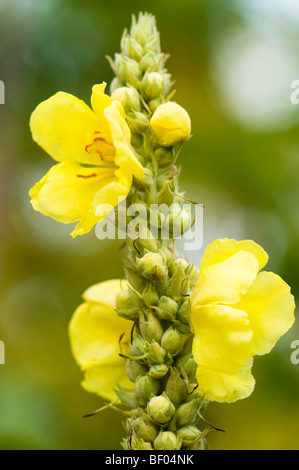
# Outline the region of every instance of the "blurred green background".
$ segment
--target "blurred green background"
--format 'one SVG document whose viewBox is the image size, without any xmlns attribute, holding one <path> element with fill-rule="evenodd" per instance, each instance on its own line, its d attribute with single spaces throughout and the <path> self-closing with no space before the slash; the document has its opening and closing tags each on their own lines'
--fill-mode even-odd
<svg viewBox="0 0 299 470">
<path fill-rule="evenodd" d="M 172 55 L 167 65 L 175 80 L 176 100 L 187 109 L 192 119 L 193 135 L 181 154 L 182 172 L 181 187 L 187 189 L 188 195 L 204 204 L 204 245 L 220 237 L 251 238 L 263 245 L 271 258 L 267 269 L 276 271 L 291 285 L 294 295 L 298 298 L 299 228 L 299 194 L 298 183 L 299 161 L 299 107 L 290 103 L 290 83 L 299 78 L 299 5 L 297 0 L 154 0 L 150 1 L 46 0 L 0 0 L 0 78 L 6 85 L 6 104 L 0 106 L 0 249 L 1 297 L 0 338 L 6 345 L 6 365 L 0 366 L 0 449 L 117 449 L 122 435 L 121 419 L 110 410 L 84 421 L 81 416 L 101 406 L 103 400 L 83 391 L 80 386 L 81 374 L 70 353 L 67 329 L 70 316 L 81 300 L 81 293 L 90 285 L 105 279 L 122 276 L 122 253 L 119 241 L 99 242 L 93 232 L 74 240 L 68 235 L 71 229 L 32 211 L 27 190 L 50 168 L 52 161 L 31 139 L 28 124 L 30 114 L 38 103 L 61 89 L 88 101 L 92 85 L 104 81 L 109 83 L 114 78 L 104 56 L 118 51 L 123 28 L 130 25 L 131 15 L 141 9 L 156 14 L 164 51 Z M 299 337 L 299 328 L 296 324 L 269 355 L 255 360 L 254 373 L 257 383 L 255 392 L 250 398 L 232 405 L 211 404 L 206 413 L 206 418 L 225 430 L 226 434 L 213 432 L 208 436 L 211 449 L 299 449 L 299 365 L 290 364 L 291 342 Z M 191 253 L 191 260 L 198 263 L 203 251 Z"/>
</svg>

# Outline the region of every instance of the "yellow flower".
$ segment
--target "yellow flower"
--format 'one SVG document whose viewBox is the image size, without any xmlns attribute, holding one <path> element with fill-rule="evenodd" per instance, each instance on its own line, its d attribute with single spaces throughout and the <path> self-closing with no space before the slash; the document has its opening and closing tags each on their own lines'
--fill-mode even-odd
<svg viewBox="0 0 299 470">
<path fill-rule="evenodd" d="M 288 285 L 276 274 L 269 272 L 258 272 L 267 264 L 268 256 L 260 246 L 249 240 L 238 242 L 234 240 L 225 239 L 212 242 L 207 248 L 202 258 L 200 275 L 191 300 L 191 322 L 194 332 L 193 353 L 197 366 L 197 379 L 200 388 L 208 400 L 223 402 L 232 402 L 249 396 L 253 391 L 255 382 L 251 372 L 254 355 L 262 355 L 270 352 L 280 337 L 290 329 L 294 322 L 294 312 L 295 304 Z"/>
<path fill-rule="evenodd" d="M 104 94 L 106 84 L 93 86 L 91 100 L 93 111 L 82 101 L 70 94 L 59 92 L 39 105 L 31 115 L 30 126 L 34 140 L 59 163 L 53 166 L 47 174 L 30 190 L 31 202 L 34 209 L 63 223 L 79 222 L 71 236 L 85 234 L 114 207 L 129 194 L 133 175 L 141 179 L 143 175 L 143 169 L 136 159 L 130 147 L 130 132 L 125 120 L 125 115 L 122 105 L 117 101 L 112 101 L 110 97 Z"/>
<path fill-rule="evenodd" d="M 117 398 L 114 389 L 117 384 L 128 386 L 132 385 L 126 375 L 126 368 L 125 361 L 119 355 L 119 341 L 120 337 L 124 332 L 123 342 L 130 340 L 130 333 L 133 323 L 118 316 L 115 311 L 116 299 L 117 295 L 121 290 L 121 280 L 110 280 L 95 285 L 89 288 L 83 295 L 85 302 L 77 308 L 70 323 L 69 330 L 72 352 L 78 364 L 85 373 L 84 381 L 82 383 L 83 388 L 88 391 L 99 395 L 105 399 L 111 401 Z M 123 287 L 126 288 L 127 284 L 123 282 Z"/>
<path fill-rule="evenodd" d="M 190 136 L 191 128 L 191 123 L 190 118 L 186 110 L 176 103 L 174 102 L 168 102 L 158 106 L 150 121 L 151 128 L 160 145 L 168 147 L 173 146 L 185 140 Z"/>
</svg>

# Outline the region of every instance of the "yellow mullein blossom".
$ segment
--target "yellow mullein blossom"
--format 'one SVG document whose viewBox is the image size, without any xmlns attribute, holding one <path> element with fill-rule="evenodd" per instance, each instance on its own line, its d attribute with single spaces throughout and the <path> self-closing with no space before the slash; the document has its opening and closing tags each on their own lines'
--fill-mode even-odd
<svg viewBox="0 0 299 470">
<path fill-rule="evenodd" d="M 191 307 L 191 322 L 194 332 L 193 353 L 197 366 L 197 379 L 200 388 L 208 400 L 223 402 L 232 402 L 249 396 L 253 391 L 255 384 L 251 371 L 254 355 L 262 355 L 271 351 L 280 337 L 288 331 L 293 324 L 295 303 L 289 287 L 279 276 L 271 272 L 258 272 L 267 264 L 268 256 L 260 246 L 250 240 L 242 241 L 224 239 L 212 242 L 207 248 L 202 259 L 200 273 L 192 298 Z"/>
<path fill-rule="evenodd" d="M 130 332 L 132 328 L 132 322 L 116 315 L 115 308 L 117 295 L 121 290 L 121 280 L 110 280 L 95 285 L 89 288 L 83 295 L 85 302 L 78 307 L 74 314 L 70 323 L 69 330 L 72 352 L 78 364 L 85 373 L 84 381 L 82 383 L 83 388 L 88 391 L 99 395 L 105 399 L 111 401 L 117 398 L 114 389 L 117 384 L 128 386 L 132 385 L 126 375 L 126 369 L 125 362 L 119 355 L 119 338 L 124 333 L 123 342 L 128 341 L 130 337 Z M 125 281 L 123 286 L 128 287 Z"/>
<path fill-rule="evenodd" d="M 114 101 L 104 93 L 106 84 L 93 86 L 91 99 L 92 109 L 79 99 L 67 93 L 59 92 L 39 105 L 32 114 L 30 124 L 33 139 L 59 163 L 53 166 L 47 174 L 30 190 L 31 202 L 34 209 L 63 223 L 79 222 L 71 236 L 80 235 L 89 232 L 95 224 L 107 214 L 108 208 L 114 207 L 126 197 L 130 191 L 133 175 L 141 179 L 143 175 L 143 169 L 137 160 L 130 146 L 130 131 L 125 120 L 125 114 L 121 103 Z"/>
<path fill-rule="evenodd" d="M 186 140 L 190 136 L 191 128 L 191 121 L 187 111 L 175 102 L 167 102 L 157 107 L 150 121 L 151 128 L 158 142 L 163 146 L 173 146 Z"/>
</svg>

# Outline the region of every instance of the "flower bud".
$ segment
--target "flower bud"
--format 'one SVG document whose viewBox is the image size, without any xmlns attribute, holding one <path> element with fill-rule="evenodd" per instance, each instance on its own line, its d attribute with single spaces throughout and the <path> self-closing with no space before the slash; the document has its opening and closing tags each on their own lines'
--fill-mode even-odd
<svg viewBox="0 0 299 470">
<path fill-rule="evenodd" d="M 157 72 L 153 72 L 149 73 L 146 73 L 142 81 L 142 90 L 145 96 L 148 100 L 152 100 L 163 94 L 164 86 L 164 78 L 162 74 Z"/>
<path fill-rule="evenodd" d="M 158 423 L 162 425 L 168 423 L 171 419 L 175 413 L 175 406 L 171 402 L 167 396 L 164 394 L 162 395 L 153 397 L 149 402 L 147 408 L 149 415 Z"/>
<path fill-rule="evenodd" d="M 177 444 L 177 440 L 175 434 L 169 431 L 161 431 L 156 438 L 154 442 L 154 449 L 157 450 L 176 450 Z"/>
<path fill-rule="evenodd" d="M 186 272 L 186 270 L 189 266 L 189 265 L 188 261 L 182 258 L 177 258 L 173 260 L 171 265 L 170 267 L 170 271 L 171 275 L 175 274 L 175 272 L 179 269 L 182 271 Z"/>
<path fill-rule="evenodd" d="M 124 449 L 125 450 L 153 450 L 153 448 L 150 442 L 147 442 L 142 439 L 137 439 L 137 438 L 133 436 L 132 440 L 131 438 L 131 444 L 129 449 L 127 438 L 123 443 L 122 446 Z"/>
<path fill-rule="evenodd" d="M 158 194 L 157 198 L 159 206 L 161 204 L 166 204 L 167 206 L 171 206 L 173 203 L 174 199 L 174 195 L 171 189 L 171 183 L 167 180 Z"/>
<path fill-rule="evenodd" d="M 198 398 L 196 398 L 191 401 L 187 403 L 180 405 L 176 413 L 176 421 L 178 426 L 180 427 L 191 424 L 195 420 L 199 408 L 199 404 L 200 402 Z"/>
<path fill-rule="evenodd" d="M 131 409 L 134 409 L 138 407 L 138 402 L 136 393 L 134 388 L 131 388 L 123 386 L 119 384 L 118 383 L 115 389 L 115 392 L 120 400 L 121 400 L 122 404 Z"/>
<path fill-rule="evenodd" d="M 190 325 L 189 320 L 190 316 L 191 304 L 190 297 L 187 297 L 185 301 L 182 303 L 180 308 L 179 309 L 177 316 L 178 321 L 183 325 L 188 329 L 184 329 L 185 333 L 186 332 L 190 331 Z"/>
<path fill-rule="evenodd" d="M 148 357 L 147 357 L 149 364 L 163 364 L 165 358 L 166 352 L 157 342 L 153 341 L 151 345 L 150 345 Z"/>
<path fill-rule="evenodd" d="M 131 286 L 139 292 L 141 292 L 144 288 L 145 282 L 141 275 L 139 273 L 136 268 L 128 264 L 124 266 L 124 270 L 127 278 Z"/>
<path fill-rule="evenodd" d="M 160 319 L 169 321 L 173 321 L 175 319 L 178 308 L 178 305 L 176 301 L 169 297 L 163 296 L 159 299 L 157 313 Z"/>
<path fill-rule="evenodd" d="M 162 96 L 160 96 L 156 98 L 151 100 L 148 104 L 150 109 L 151 113 L 154 113 L 155 111 L 159 106 L 163 104 L 163 100 L 164 101 Z"/>
<path fill-rule="evenodd" d="M 126 33 L 125 33 L 122 38 L 121 43 L 121 48 L 123 55 L 129 57 L 134 60 L 139 61 L 141 58 L 143 54 L 143 49 L 141 45 L 133 38 L 131 37 Z"/>
<path fill-rule="evenodd" d="M 165 223 L 165 228 L 168 232 L 172 238 L 179 238 L 190 228 L 191 224 L 191 217 L 190 210 L 184 209 L 178 204 L 174 204 L 170 207 L 170 211 L 166 218 Z"/>
<path fill-rule="evenodd" d="M 169 398 L 177 408 L 181 402 L 187 397 L 187 385 L 176 368 L 170 367 L 170 376 L 167 381 L 166 388 L 166 393 Z"/>
<path fill-rule="evenodd" d="M 149 192 L 152 187 L 153 183 L 153 174 L 151 170 L 147 168 L 144 168 L 144 174 L 142 179 L 136 178 L 134 178 L 134 187 L 140 191 L 145 192 Z"/>
<path fill-rule="evenodd" d="M 132 343 L 130 347 L 131 353 L 134 356 L 140 356 L 148 352 L 149 348 L 149 344 L 141 338 L 139 336 L 135 336 Z"/>
<path fill-rule="evenodd" d="M 134 432 L 137 436 L 137 437 L 142 439 L 147 442 L 153 442 L 157 436 L 159 431 L 158 430 L 157 426 L 156 426 L 151 422 L 145 419 L 140 417 L 134 424 L 133 427 Z"/>
<path fill-rule="evenodd" d="M 113 101 L 120 101 L 123 106 L 126 112 L 129 112 L 133 110 L 139 111 L 140 109 L 140 105 L 139 94 L 135 88 L 125 87 L 122 87 L 118 88 L 113 92 L 111 97 Z"/>
<path fill-rule="evenodd" d="M 131 131 L 133 133 L 143 133 L 146 131 L 148 124 L 148 119 L 143 113 L 135 111 L 126 117 Z"/>
<path fill-rule="evenodd" d="M 192 443 L 197 438 L 198 438 L 201 433 L 201 432 L 196 426 L 192 425 L 188 425 L 181 428 L 177 431 L 177 436 L 181 438 L 184 446 L 189 446 L 187 445 Z"/>
<path fill-rule="evenodd" d="M 160 342 L 163 335 L 163 329 L 160 322 L 156 316 L 149 310 L 145 313 L 140 314 L 140 318 L 139 325 L 140 331 L 144 339 L 150 343 L 153 341 Z"/>
<path fill-rule="evenodd" d="M 167 270 L 163 258 L 160 254 L 151 252 L 146 254 L 141 258 L 138 261 L 137 265 L 138 269 L 143 276 L 148 279 L 157 280 L 163 282 L 165 282 L 167 275 Z"/>
<path fill-rule="evenodd" d="M 135 385 L 136 394 L 138 399 L 138 402 L 140 406 L 145 407 L 149 399 L 152 395 L 157 395 L 158 391 L 159 391 L 160 385 L 159 381 L 152 377 L 151 377 L 147 374 L 148 375 L 141 376 L 137 378 Z"/>
<path fill-rule="evenodd" d="M 143 301 L 147 307 L 153 306 L 157 305 L 157 304 L 159 300 L 159 296 L 156 290 L 152 284 L 147 284 L 147 285 L 143 291 L 142 295 Z"/>
<path fill-rule="evenodd" d="M 119 315 L 125 318 L 135 321 L 138 319 L 138 314 L 139 310 L 143 308 L 143 303 L 139 296 L 131 289 L 124 289 L 118 293 L 116 303 L 116 308 Z"/>
<path fill-rule="evenodd" d="M 169 367 L 165 364 L 156 364 L 152 366 L 151 367 L 148 373 L 150 376 L 160 380 L 162 378 L 166 375 L 169 369 Z"/>
<path fill-rule="evenodd" d="M 147 368 L 135 360 L 127 360 L 126 363 L 126 369 L 127 377 L 133 382 L 135 382 L 139 376 L 144 376 L 147 372 Z"/>
<path fill-rule="evenodd" d="M 162 145 L 168 147 L 173 146 L 185 140 L 190 136 L 191 128 L 191 122 L 188 113 L 180 106 L 174 102 L 168 102 L 159 106 L 154 113 L 150 122 L 151 128 L 158 142 Z"/>
<path fill-rule="evenodd" d="M 130 36 L 134 38 L 140 45 L 144 46 L 150 41 L 155 39 L 159 40 L 159 34 L 156 27 L 156 21 L 154 16 L 148 13 L 140 13 L 137 22 L 135 17 L 133 15 L 133 21 L 132 26 L 130 32 Z"/>
<path fill-rule="evenodd" d="M 169 327 L 162 336 L 161 345 L 167 352 L 173 356 L 177 355 L 183 348 L 184 344 L 183 338 L 181 334 L 175 329 L 171 327 Z"/>
<path fill-rule="evenodd" d="M 135 81 L 139 79 L 141 74 L 139 66 L 137 62 L 127 57 L 124 57 L 119 54 L 115 54 L 115 65 L 117 73 L 118 76 L 121 81 L 126 84 L 128 83 L 133 84 L 135 79 Z"/>
<path fill-rule="evenodd" d="M 176 300 L 177 301 L 183 300 L 182 299 L 183 290 L 184 286 L 184 283 L 187 278 L 184 267 L 178 267 L 173 276 L 171 277 L 167 291 L 167 293 L 171 298 Z"/>
<path fill-rule="evenodd" d="M 196 371 L 197 369 L 197 365 L 194 359 L 192 354 L 188 354 L 181 357 L 176 361 L 176 367 L 179 371 L 183 369 L 188 378 L 190 382 L 192 382 L 195 376 Z"/>
<path fill-rule="evenodd" d="M 151 72 L 154 68 L 156 68 L 159 58 L 159 56 L 157 56 L 157 54 L 152 51 L 149 51 L 143 56 L 139 63 L 141 72 L 143 73 L 147 71 Z"/>
</svg>

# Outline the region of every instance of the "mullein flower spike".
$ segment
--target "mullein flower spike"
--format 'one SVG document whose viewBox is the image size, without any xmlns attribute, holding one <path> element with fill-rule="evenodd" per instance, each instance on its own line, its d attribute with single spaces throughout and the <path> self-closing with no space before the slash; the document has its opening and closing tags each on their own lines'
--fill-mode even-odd
<svg viewBox="0 0 299 470">
<path fill-rule="evenodd" d="M 268 353 L 282 335 L 287 332 L 294 322 L 294 300 L 289 287 L 279 276 L 262 270 L 269 258 L 264 250 L 252 241 L 217 240 L 208 246 L 202 258 L 200 271 L 179 255 L 174 246 L 175 232 L 186 230 L 190 224 L 190 215 L 183 208 L 175 162 L 182 145 L 190 137 L 191 125 L 188 113 L 179 105 L 171 100 L 171 78 L 165 67 L 167 56 L 161 53 L 160 40 L 154 16 L 146 13 L 133 18 L 131 30 L 123 35 L 120 53 L 109 59 L 116 76 L 111 83 L 111 98 L 104 93 L 105 85 L 95 85 L 92 95 L 92 110 L 81 101 L 70 95 L 59 93 L 37 107 L 30 120 L 33 137 L 58 163 L 30 192 L 34 209 L 65 223 L 78 222 L 72 236 L 88 232 L 104 215 L 107 204 L 113 207 L 124 197 L 128 206 L 138 201 L 153 218 L 151 222 L 157 231 L 154 237 L 149 226 L 145 226 L 146 239 L 128 239 L 128 255 L 124 264 L 126 280 L 105 281 L 89 288 L 83 296 L 84 301 L 75 312 L 69 327 L 70 338 L 73 355 L 84 373 L 83 388 L 113 402 L 112 408 L 122 405 L 127 408 L 124 426 L 127 434 L 122 443 L 123 449 L 146 450 L 203 450 L 207 448 L 205 436 L 212 426 L 202 430 L 204 423 L 201 413 L 209 401 L 232 402 L 249 396 L 255 387 L 251 370 L 254 356 Z M 168 205 L 171 228 L 168 241 L 162 234 L 165 213 L 159 209 L 160 204 Z M 125 213 L 124 225 L 131 219 Z"/>
</svg>

